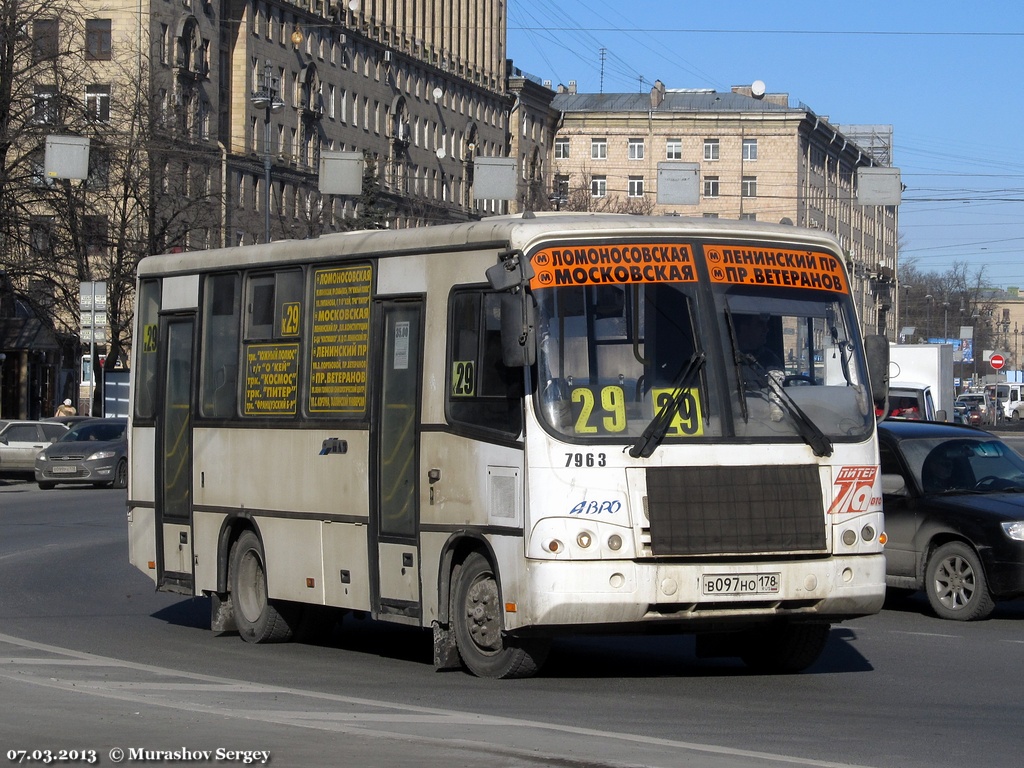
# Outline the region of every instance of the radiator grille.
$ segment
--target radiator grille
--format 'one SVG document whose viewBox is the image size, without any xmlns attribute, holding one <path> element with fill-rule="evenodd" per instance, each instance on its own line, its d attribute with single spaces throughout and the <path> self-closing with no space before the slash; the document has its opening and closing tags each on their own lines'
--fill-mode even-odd
<svg viewBox="0 0 1024 768">
<path fill-rule="evenodd" d="M 652 553 L 657 556 L 686 555 L 816 552 L 825 552 L 825 522 L 818 468 L 813 465 L 773 466 L 653 468 L 647 470 L 648 509 Z"/>
</svg>

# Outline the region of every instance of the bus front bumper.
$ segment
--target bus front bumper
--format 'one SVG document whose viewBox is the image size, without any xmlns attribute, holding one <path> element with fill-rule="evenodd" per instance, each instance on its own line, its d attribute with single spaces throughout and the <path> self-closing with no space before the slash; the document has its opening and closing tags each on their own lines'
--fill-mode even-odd
<svg viewBox="0 0 1024 768">
<path fill-rule="evenodd" d="M 693 624 L 693 629 L 783 617 L 838 621 L 879 612 L 885 598 L 885 558 L 879 553 L 818 560 L 800 560 L 753 563 L 649 563 L 641 561 L 530 561 L 525 565 L 528 584 L 522 596 L 505 591 L 506 606 L 515 602 L 515 611 L 506 611 L 506 629 L 629 625 L 661 623 Z"/>
</svg>

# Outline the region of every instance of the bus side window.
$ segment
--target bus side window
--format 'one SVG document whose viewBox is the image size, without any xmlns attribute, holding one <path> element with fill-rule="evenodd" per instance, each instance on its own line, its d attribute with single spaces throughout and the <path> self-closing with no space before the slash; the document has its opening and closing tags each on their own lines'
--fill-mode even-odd
<svg viewBox="0 0 1024 768">
<path fill-rule="evenodd" d="M 499 431 L 511 435 L 517 435 L 522 431 L 523 369 L 508 369 L 502 362 L 499 307 L 500 299 L 498 294 L 478 290 L 453 294 L 449 314 L 449 326 L 451 330 L 446 411 L 450 422 Z"/>
<path fill-rule="evenodd" d="M 240 333 L 239 321 L 240 287 L 240 276 L 236 274 L 212 275 L 206 278 L 204 288 L 202 374 L 200 398 L 203 415 L 207 417 L 227 418 L 236 416 L 237 390 L 237 379 Z"/>
<path fill-rule="evenodd" d="M 136 419 L 143 422 L 155 418 L 157 376 L 159 312 L 161 301 L 161 283 L 155 280 L 142 281 L 137 299 L 138 333 L 141 338 L 137 339 L 135 344 L 137 357 L 135 379 L 134 406 Z"/>
</svg>

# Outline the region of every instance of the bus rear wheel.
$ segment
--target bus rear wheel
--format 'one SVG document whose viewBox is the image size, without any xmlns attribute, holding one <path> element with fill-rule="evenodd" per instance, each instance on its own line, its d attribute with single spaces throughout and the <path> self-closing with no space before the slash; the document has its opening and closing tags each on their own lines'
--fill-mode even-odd
<svg viewBox="0 0 1024 768">
<path fill-rule="evenodd" d="M 231 596 L 235 621 L 241 637 L 248 642 L 255 643 L 283 642 L 292 639 L 293 629 L 300 616 L 300 606 L 269 600 L 267 589 L 264 551 L 259 537 L 252 530 L 246 530 L 238 538 L 231 550 L 230 567 Z"/>
<path fill-rule="evenodd" d="M 451 613 L 457 649 L 466 668 L 476 676 L 501 679 L 530 677 L 537 672 L 547 656 L 550 641 L 541 638 L 529 639 L 510 637 L 503 632 L 503 608 L 500 601 L 497 579 L 489 561 L 480 553 L 472 553 L 455 573 Z"/>
<path fill-rule="evenodd" d="M 748 632 L 746 639 L 746 646 L 741 654 L 741 658 L 748 667 L 757 672 L 769 674 L 786 674 L 799 672 L 811 666 L 820 656 L 826 645 L 830 631 L 830 623 L 786 623 Z"/>
</svg>

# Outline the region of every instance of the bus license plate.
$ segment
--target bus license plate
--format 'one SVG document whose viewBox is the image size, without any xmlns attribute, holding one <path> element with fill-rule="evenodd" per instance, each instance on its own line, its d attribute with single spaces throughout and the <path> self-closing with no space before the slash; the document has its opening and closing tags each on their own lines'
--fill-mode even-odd
<svg viewBox="0 0 1024 768">
<path fill-rule="evenodd" d="M 702 578 L 703 595 L 722 595 L 726 596 L 770 594 L 778 593 L 780 589 L 780 573 L 746 573 L 742 574 L 704 574 Z"/>
</svg>

